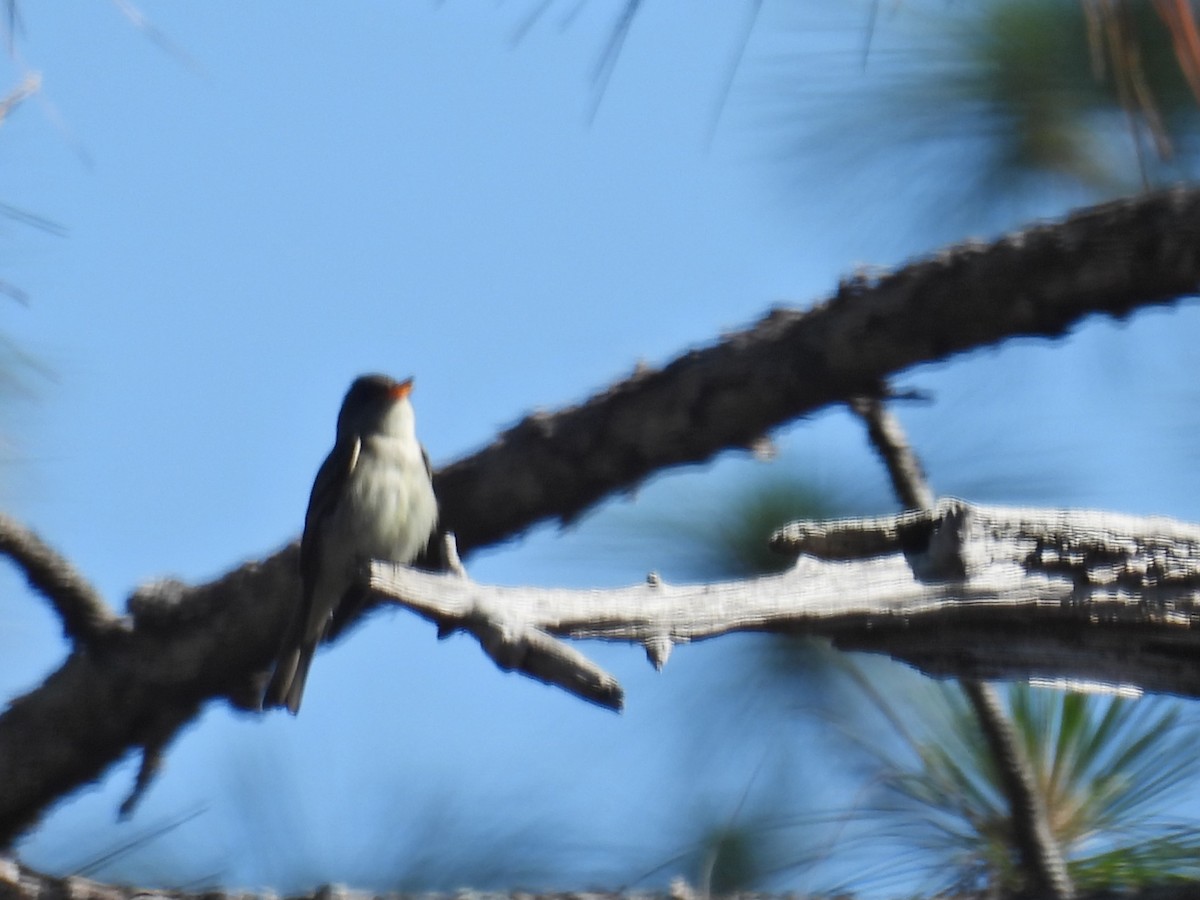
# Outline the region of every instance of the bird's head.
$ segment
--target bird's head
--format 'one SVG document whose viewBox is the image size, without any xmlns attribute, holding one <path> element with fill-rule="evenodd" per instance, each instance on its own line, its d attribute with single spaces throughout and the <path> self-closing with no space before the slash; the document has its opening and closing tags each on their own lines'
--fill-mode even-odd
<svg viewBox="0 0 1200 900">
<path fill-rule="evenodd" d="M 360 435 L 381 432 L 396 434 L 414 432 L 414 416 L 409 398 L 413 383 L 412 377 L 399 382 L 385 375 L 372 374 L 358 377 L 353 383 L 344 398 L 338 418 L 337 431 L 339 437 L 355 434 Z"/>
</svg>

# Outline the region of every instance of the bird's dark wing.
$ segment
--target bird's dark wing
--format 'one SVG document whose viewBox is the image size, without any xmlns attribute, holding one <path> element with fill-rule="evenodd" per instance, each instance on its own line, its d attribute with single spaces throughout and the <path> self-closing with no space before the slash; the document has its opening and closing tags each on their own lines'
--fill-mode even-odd
<svg viewBox="0 0 1200 900">
<path fill-rule="evenodd" d="M 445 525 L 440 516 L 440 502 L 439 504 L 439 516 L 428 542 L 412 563 L 414 567 L 430 571 L 445 571 L 449 569 L 449 562 L 446 555 L 445 540 Z M 422 456 L 427 474 L 433 484 L 433 471 L 428 454 L 422 445 Z M 436 499 L 436 484 L 435 486 L 435 501 Z"/>
<path fill-rule="evenodd" d="M 301 543 L 300 567 L 304 590 L 303 617 L 307 619 L 309 595 L 316 578 L 319 564 L 319 544 L 321 527 L 332 513 L 343 493 L 346 484 L 358 461 L 361 445 L 359 437 L 355 435 L 347 439 L 338 441 L 321 466 L 314 481 L 305 517 L 305 525 Z"/>
<path fill-rule="evenodd" d="M 300 564 L 302 588 L 289 625 L 283 636 L 272 675 L 264 693 L 263 708 L 286 705 L 294 715 L 298 710 L 308 668 L 320 637 L 309 634 L 309 622 L 320 561 L 320 535 L 324 522 L 332 513 L 358 460 L 360 448 L 360 440 L 356 436 L 351 439 L 338 441 L 319 469 L 310 496 L 301 543 Z"/>
</svg>

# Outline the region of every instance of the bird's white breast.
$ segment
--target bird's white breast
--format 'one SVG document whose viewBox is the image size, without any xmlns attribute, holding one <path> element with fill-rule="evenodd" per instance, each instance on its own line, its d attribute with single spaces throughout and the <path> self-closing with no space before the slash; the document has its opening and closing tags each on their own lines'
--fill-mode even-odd
<svg viewBox="0 0 1200 900">
<path fill-rule="evenodd" d="M 347 528 L 336 531 L 355 534 L 354 551 L 364 557 L 410 563 L 425 546 L 436 523 L 437 511 L 436 502 L 418 442 L 411 437 L 376 434 L 364 439 L 356 464 L 349 477 L 346 492 L 335 514 Z"/>
</svg>

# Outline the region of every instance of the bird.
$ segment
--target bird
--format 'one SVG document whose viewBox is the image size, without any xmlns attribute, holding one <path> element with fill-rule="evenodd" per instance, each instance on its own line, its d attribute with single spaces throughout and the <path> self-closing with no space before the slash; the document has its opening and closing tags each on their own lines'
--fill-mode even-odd
<svg viewBox="0 0 1200 900">
<path fill-rule="evenodd" d="M 272 674 L 263 696 L 263 709 L 285 706 L 293 716 L 299 712 L 309 668 L 317 646 L 330 629 L 331 620 L 361 584 L 362 567 L 367 560 L 378 559 L 408 565 L 424 553 L 437 535 L 438 509 L 428 457 L 416 436 L 414 411 L 409 398 L 414 380 L 397 381 L 383 374 L 358 376 L 347 391 L 338 414 L 335 445 L 319 468 L 310 494 L 300 549 L 301 593 L 279 647 Z"/>
</svg>

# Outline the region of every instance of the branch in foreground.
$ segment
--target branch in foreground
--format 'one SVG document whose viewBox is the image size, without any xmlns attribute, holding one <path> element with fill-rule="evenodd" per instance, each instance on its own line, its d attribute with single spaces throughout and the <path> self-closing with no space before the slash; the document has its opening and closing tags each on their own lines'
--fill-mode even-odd
<svg viewBox="0 0 1200 900">
<path fill-rule="evenodd" d="M 451 630 L 491 622 L 493 627 L 579 639 L 599 639 L 643 644 L 652 660 L 662 662 L 671 646 L 739 631 L 803 633 L 827 636 L 840 648 L 886 653 L 936 677 L 1083 680 L 1117 687 L 1200 696 L 1200 545 L 1200 527 L 1160 518 L 1140 518 L 1097 512 L 1070 512 L 978 506 L 945 499 L 935 509 L 879 518 L 793 524 L 779 533 L 775 544 L 799 552 L 815 548 L 823 556 L 833 545 L 843 557 L 854 533 L 870 535 L 853 559 L 821 559 L 806 554 L 786 573 L 736 582 L 677 586 L 654 580 L 643 586 L 603 591 L 547 590 L 490 586 L 376 562 L 372 568 L 371 589 Z"/>
<path fill-rule="evenodd" d="M 652 472 L 709 459 L 723 449 L 750 446 L 778 425 L 854 395 L 876 393 L 881 382 L 902 369 L 1001 341 L 1009 336 L 1058 336 L 1091 314 L 1125 315 L 1139 306 L 1171 302 L 1194 293 L 1200 281 L 1199 188 L 1181 188 L 1085 210 L 1058 224 L 1037 226 L 987 245 L 965 243 L 876 281 L 850 280 L 831 298 L 807 311 L 776 310 L 752 328 L 682 356 L 659 371 L 642 371 L 578 407 L 530 417 L 479 452 L 447 467 L 434 477 L 444 525 L 457 533 L 463 553 L 510 538 L 548 518 L 570 519 L 606 496 L 633 488 Z M 293 548 L 194 587 L 168 582 L 144 587 L 130 604 L 132 632 L 106 643 L 102 656 L 74 652 L 43 685 L 12 702 L 0 722 L 0 847 L 33 825 L 49 803 L 91 781 L 132 749 L 164 748 L 177 728 L 215 698 L 248 709 L 299 586 Z"/>
</svg>

